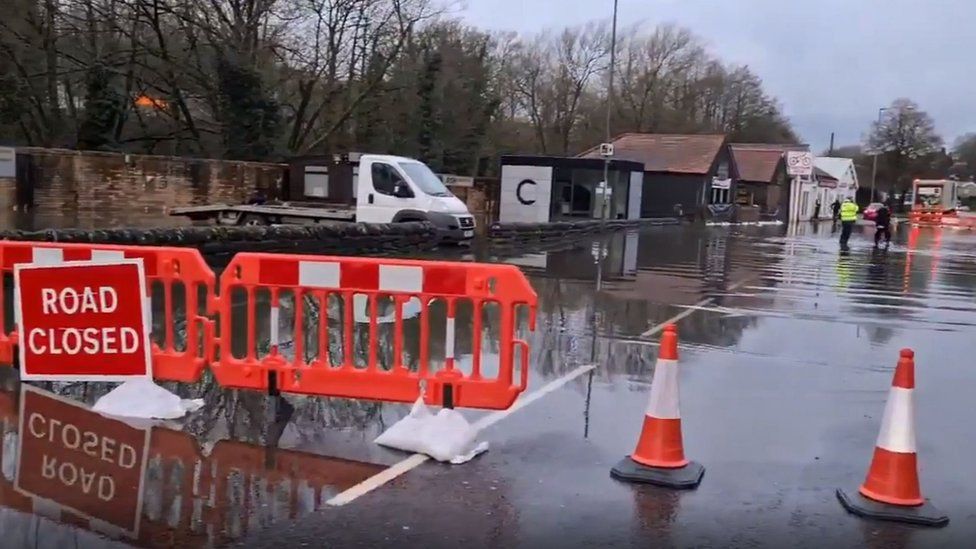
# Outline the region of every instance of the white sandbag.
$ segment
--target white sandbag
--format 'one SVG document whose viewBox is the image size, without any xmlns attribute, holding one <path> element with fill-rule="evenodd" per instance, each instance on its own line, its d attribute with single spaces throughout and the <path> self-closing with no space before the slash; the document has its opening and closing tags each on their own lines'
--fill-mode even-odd
<svg viewBox="0 0 976 549">
<path fill-rule="evenodd" d="M 442 409 L 436 414 L 432 414 L 420 397 L 414 404 L 409 414 L 386 430 L 375 439 L 375 443 L 392 448 L 427 455 L 438 461 L 458 464 L 466 462 L 488 449 L 488 442 L 476 443 L 475 439 L 477 432 L 457 410 L 449 409 Z"/>
<path fill-rule="evenodd" d="M 100 398 L 91 409 L 102 414 L 120 417 L 152 419 L 176 419 L 199 409 L 203 406 L 203 399 L 185 400 L 161 387 L 148 378 L 137 378 L 125 382 Z"/>
</svg>

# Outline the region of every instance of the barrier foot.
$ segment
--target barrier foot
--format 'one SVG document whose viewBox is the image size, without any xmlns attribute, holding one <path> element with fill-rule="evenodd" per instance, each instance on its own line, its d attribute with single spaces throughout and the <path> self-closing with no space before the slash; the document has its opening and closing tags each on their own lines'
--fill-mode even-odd
<svg viewBox="0 0 976 549">
<path fill-rule="evenodd" d="M 453 386 L 450 384 L 445 384 L 443 388 L 442 398 L 442 407 L 446 409 L 454 409 L 454 395 Z"/>
<path fill-rule="evenodd" d="M 703 477 L 705 470 L 704 466 L 697 462 L 692 461 L 680 468 L 662 468 L 645 466 L 634 461 L 628 456 L 623 459 L 611 469 L 611 476 L 616 479 L 627 482 L 642 483 L 677 489 L 694 489 L 699 485 Z"/>
<path fill-rule="evenodd" d="M 272 397 L 276 397 L 280 396 L 280 391 L 278 387 L 278 381 L 277 372 L 273 371 L 268 371 L 268 384 L 267 395 Z"/>
<path fill-rule="evenodd" d="M 915 506 L 901 506 L 888 504 L 872 500 L 855 491 L 850 494 L 839 488 L 836 492 L 838 500 L 847 511 L 855 515 L 878 520 L 892 521 L 925 526 L 942 527 L 949 523 L 949 518 L 927 501 L 923 505 Z"/>
</svg>

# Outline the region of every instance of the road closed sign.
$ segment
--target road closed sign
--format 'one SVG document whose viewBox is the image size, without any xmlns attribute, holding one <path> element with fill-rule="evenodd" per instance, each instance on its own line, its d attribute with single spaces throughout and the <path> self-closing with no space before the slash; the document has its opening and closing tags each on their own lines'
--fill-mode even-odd
<svg viewBox="0 0 976 549">
<path fill-rule="evenodd" d="M 84 518 L 98 520 L 131 537 L 138 537 L 151 432 L 149 428 L 136 428 L 121 421 L 103 416 L 80 404 L 23 383 L 20 404 L 18 457 L 14 485 L 16 492 L 47 501 Z"/>
<path fill-rule="evenodd" d="M 111 262 L 68 262 L 57 264 L 19 264 L 15 266 L 16 314 L 22 380 L 104 381 L 122 381 L 135 377 L 151 376 L 149 329 L 145 301 L 145 279 L 141 260 L 118 260 Z"/>
</svg>

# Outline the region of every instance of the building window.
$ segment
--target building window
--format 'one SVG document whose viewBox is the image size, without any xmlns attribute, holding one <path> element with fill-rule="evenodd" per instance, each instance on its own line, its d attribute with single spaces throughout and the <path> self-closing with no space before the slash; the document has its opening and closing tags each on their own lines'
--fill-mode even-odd
<svg viewBox="0 0 976 549">
<path fill-rule="evenodd" d="M 324 166 L 308 166 L 305 168 L 304 187 L 304 194 L 306 197 L 329 198 L 329 182 L 328 167 Z"/>
<path fill-rule="evenodd" d="M 727 161 L 722 161 L 718 166 L 715 178 L 720 180 L 724 180 L 729 179 L 729 165 Z"/>
<path fill-rule="evenodd" d="M 725 204 L 729 203 L 730 199 L 730 189 L 726 188 L 711 188 L 711 204 Z"/>
</svg>

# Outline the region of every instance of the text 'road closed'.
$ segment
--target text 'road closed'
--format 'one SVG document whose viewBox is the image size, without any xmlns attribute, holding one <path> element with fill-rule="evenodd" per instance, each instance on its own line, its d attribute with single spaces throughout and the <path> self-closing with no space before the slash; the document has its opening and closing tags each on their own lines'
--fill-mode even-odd
<svg viewBox="0 0 976 549">
<path fill-rule="evenodd" d="M 16 274 L 19 309 L 19 330 L 23 377 L 27 379 L 85 379 L 116 380 L 150 374 L 147 322 L 144 307 L 145 284 L 141 263 L 132 259 L 109 264 L 76 262 L 51 265 L 19 265 Z"/>
</svg>

